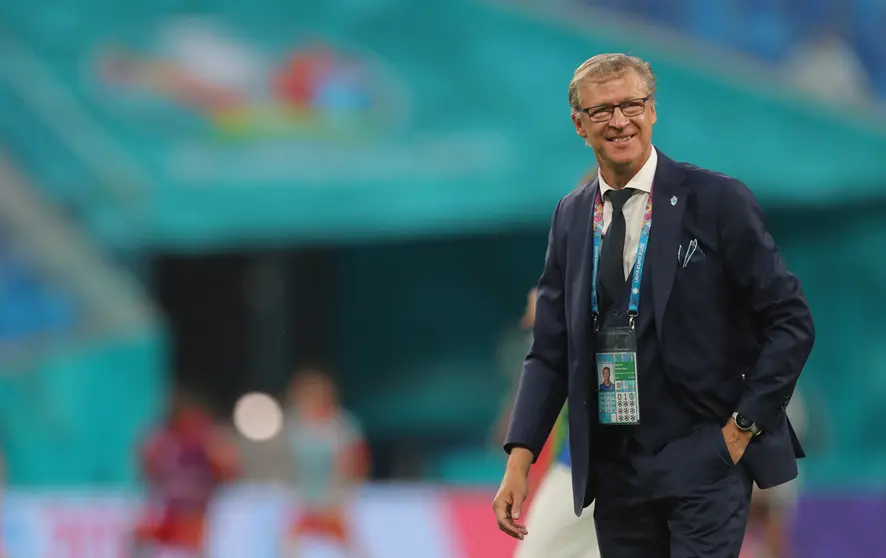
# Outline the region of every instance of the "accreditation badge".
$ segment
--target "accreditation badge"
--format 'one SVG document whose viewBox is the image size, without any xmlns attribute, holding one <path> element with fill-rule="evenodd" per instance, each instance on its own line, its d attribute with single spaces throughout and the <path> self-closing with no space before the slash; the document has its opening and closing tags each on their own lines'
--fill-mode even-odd
<svg viewBox="0 0 886 558">
<path fill-rule="evenodd" d="M 633 328 L 625 327 L 623 328 L 605 328 L 598 331 L 596 341 L 597 352 L 596 357 L 599 423 L 603 425 L 636 425 L 640 423 L 637 366 L 636 334 Z"/>
</svg>

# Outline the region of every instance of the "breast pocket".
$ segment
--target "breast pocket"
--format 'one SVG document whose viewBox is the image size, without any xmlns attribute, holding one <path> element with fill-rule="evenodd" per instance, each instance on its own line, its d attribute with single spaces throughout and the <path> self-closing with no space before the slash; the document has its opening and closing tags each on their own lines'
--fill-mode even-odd
<svg viewBox="0 0 886 558">
<path fill-rule="evenodd" d="M 705 273 L 709 273 L 717 267 L 718 261 L 716 250 L 714 245 L 705 233 L 687 224 L 683 231 L 682 237 L 675 255 L 677 262 L 677 278 L 688 278 Z"/>
<path fill-rule="evenodd" d="M 729 322 L 719 318 L 727 315 L 730 301 L 728 281 L 722 264 L 717 256 L 708 252 L 704 258 L 690 263 L 684 267 L 678 266 L 668 304 L 671 323 L 680 333 L 683 345 L 697 351 L 711 339 L 728 335 L 724 328 L 729 328 Z"/>
<path fill-rule="evenodd" d="M 687 263 L 679 263 L 676 274 L 676 279 L 682 281 L 691 281 L 695 279 L 703 280 L 708 278 L 712 275 L 718 274 L 719 270 L 719 263 L 716 259 L 705 256 L 706 257 L 695 259 Z"/>
<path fill-rule="evenodd" d="M 678 264 L 675 278 L 678 283 L 687 283 L 691 285 L 696 282 L 715 280 L 722 276 L 722 272 L 720 263 L 715 255 L 705 254 L 701 256 L 694 256 L 688 261 L 678 259 Z"/>
<path fill-rule="evenodd" d="M 684 240 L 682 244 L 683 250 L 678 256 L 678 261 L 672 293 L 672 297 L 676 299 L 685 312 L 708 312 L 712 310 L 711 306 L 721 298 L 726 289 L 725 278 L 722 263 L 714 249 L 705 243 L 699 242 L 690 255 L 686 254 L 686 247 L 691 245 L 691 240 Z"/>
</svg>

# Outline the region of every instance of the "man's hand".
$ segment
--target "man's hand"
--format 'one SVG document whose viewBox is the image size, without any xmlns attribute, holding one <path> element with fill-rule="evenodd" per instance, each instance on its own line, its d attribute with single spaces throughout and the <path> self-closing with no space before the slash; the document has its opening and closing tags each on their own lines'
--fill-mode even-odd
<svg viewBox="0 0 886 558">
<path fill-rule="evenodd" d="M 511 453 L 503 480 L 493 502 L 493 507 L 499 529 L 512 537 L 522 540 L 528 532 L 523 524 L 518 523 L 522 516 L 522 507 L 528 495 L 528 474 L 533 458 L 532 452 L 523 448 L 513 448 Z"/>
<path fill-rule="evenodd" d="M 722 429 L 723 436 L 727 447 L 733 462 L 733 464 L 737 464 L 742 458 L 753 436 L 752 432 L 740 430 L 734 420 L 730 418 L 726 425 Z"/>
</svg>

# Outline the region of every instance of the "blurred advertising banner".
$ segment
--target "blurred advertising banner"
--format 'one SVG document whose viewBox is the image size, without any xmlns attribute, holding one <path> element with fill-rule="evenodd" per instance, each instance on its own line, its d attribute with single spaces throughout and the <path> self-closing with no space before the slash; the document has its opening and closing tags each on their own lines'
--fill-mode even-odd
<svg viewBox="0 0 886 558">
<path fill-rule="evenodd" d="M 134 523 L 138 509 L 135 501 L 130 498 L 111 494 L 13 494 L 5 494 L 3 501 L 3 548 L 10 558 L 124 558 L 128 549 L 125 535 Z"/>
<path fill-rule="evenodd" d="M 603 20 L 561 17 L 554 5 L 544 14 L 510 4 L 459 0 L 419 5 L 403 0 L 263 4 L 207 2 L 207 15 L 177 15 L 159 4 L 138 7 L 85 0 L 44 12 L 11 3 L 0 8 L 20 41 L 7 40 L 0 73 L 12 87 L 0 94 L 9 114 L 0 121 L 11 147 L 46 188 L 59 188 L 106 223 L 121 204 L 137 204 L 143 212 L 146 242 L 193 249 L 272 240 L 335 241 L 481 231 L 547 223 L 556 201 L 586 174 L 594 159 L 573 130 L 565 89 L 576 66 L 595 53 L 617 50 L 648 56 L 659 72 L 661 116 L 655 141 L 667 154 L 741 177 L 757 190 L 765 204 L 830 199 L 848 182 L 853 196 L 864 197 L 883 181 L 879 155 L 886 146 L 886 135 L 847 117 L 833 115 L 778 92 L 765 79 L 729 75 L 721 62 L 667 48 Z M 123 189 L 146 193 L 135 202 Z M 126 234 L 134 225 L 129 221 L 116 232 Z"/>
<path fill-rule="evenodd" d="M 490 506 L 492 491 L 463 491 L 404 485 L 377 485 L 365 489 L 350 512 L 351 527 L 365 555 L 377 558 L 511 558 L 515 543 L 496 529 Z M 104 492 L 38 492 L 8 493 L 4 498 L 2 534 L 8 558 L 128 558 L 128 534 L 140 510 L 137 498 Z M 803 499 L 797 512 L 793 536 L 797 555 L 806 558 L 886 557 L 886 537 L 881 526 L 886 522 L 886 497 L 867 497 L 820 497 Z M 298 512 L 292 496 L 275 486 L 234 486 L 221 497 L 212 513 L 207 558 L 282 558 L 278 546 L 282 534 Z M 336 546 L 320 539 L 305 539 L 302 549 L 307 558 L 336 558 L 343 556 Z"/>
<path fill-rule="evenodd" d="M 360 545 L 369 556 L 382 558 L 509 558 L 515 544 L 496 529 L 490 511 L 491 493 L 450 494 L 429 488 L 387 486 L 368 488 L 351 509 L 351 526 Z M 3 538 L 9 558 L 129 558 L 128 535 L 140 512 L 137 498 L 98 492 L 88 495 L 44 492 L 7 494 L 3 505 Z M 220 498 L 212 514 L 208 548 L 208 558 L 280 558 L 279 542 L 296 513 L 292 499 L 279 487 L 234 487 Z M 342 555 L 335 545 L 321 539 L 306 539 L 302 547 L 309 558 L 336 558 Z"/>
</svg>

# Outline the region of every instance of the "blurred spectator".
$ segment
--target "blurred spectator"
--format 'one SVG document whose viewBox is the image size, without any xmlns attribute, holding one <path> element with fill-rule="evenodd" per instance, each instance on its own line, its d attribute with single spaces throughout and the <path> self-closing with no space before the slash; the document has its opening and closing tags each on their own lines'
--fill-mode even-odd
<svg viewBox="0 0 886 558">
<path fill-rule="evenodd" d="M 308 369 L 296 374 L 291 383 L 283 434 L 289 447 L 300 511 L 293 520 L 285 541 L 288 558 L 296 557 L 301 549 L 301 540 L 312 536 L 326 539 L 349 551 L 351 556 L 365 558 L 367 553 L 360 548 L 347 519 L 348 510 L 355 492 L 365 481 L 369 472 L 368 449 L 357 421 L 340 405 L 337 387 L 327 374 L 317 369 Z"/>
<path fill-rule="evenodd" d="M 210 505 L 220 486 L 236 476 L 239 468 L 237 454 L 232 443 L 223 437 L 206 408 L 192 395 L 179 390 L 173 395 L 168 421 L 151 434 L 142 450 L 141 461 L 144 475 L 148 485 L 148 504 L 143 518 L 136 529 L 134 537 L 135 558 L 150 557 L 159 551 L 175 551 L 184 556 L 200 556 L 203 550 Z"/>
</svg>

